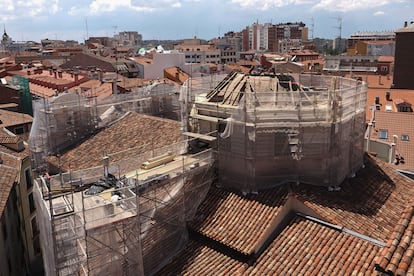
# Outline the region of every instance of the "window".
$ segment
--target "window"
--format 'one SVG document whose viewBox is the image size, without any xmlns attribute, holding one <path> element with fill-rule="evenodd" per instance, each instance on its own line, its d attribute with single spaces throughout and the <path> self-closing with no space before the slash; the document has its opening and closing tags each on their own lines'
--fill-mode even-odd
<svg viewBox="0 0 414 276">
<path fill-rule="evenodd" d="M 409 141 L 409 135 L 404 134 L 402 135 L 401 136 L 401 140 L 404 141 Z"/>
<path fill-rule="evenodd" d="M 398 111 L 401 112 L 411 112 L 411 107 L 403 104 L 399 105 L 398 106 Z"/>
<path fill-rule="evenodd" d="M 388 130 L 382 130 L 384 129 L 380 130 L 379 131 L 379 138 L 382 139 L 387 139 L 388 137 Z"/>
<path fill-rule="evenodd" d="M 30 213 L 33 213 L 36 209 L 34 202 L 33 193 L 30 193 L 28 197 L 29 199 L 29 203 Z"/>
<path fill-rule="evenodd" d="M 32 177 L 31 178 L 31 173 L 30 169 L 26 169 L 25 172 L 26 188 L 28 190 L 33 186 Z"/>
</svg>

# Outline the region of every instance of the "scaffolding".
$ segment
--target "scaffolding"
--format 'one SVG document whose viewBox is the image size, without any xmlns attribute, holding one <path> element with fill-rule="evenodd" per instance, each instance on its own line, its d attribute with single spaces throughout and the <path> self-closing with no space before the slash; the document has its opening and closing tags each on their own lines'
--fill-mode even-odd
<svg viewBox="0 0 414 276">
<path fill-rule="evenodd" d="M 142 162 L 148 158 L 148 153 L 121 160 L 114 164 L 106 163 L 101 167 L 56 175 L 49 178 L 42 176 L 35 180 L 34 194 L 38 210 L 38 217 L 46 275 L 96 275 L 104 273 L 108 275 L 153 275 L 174 257 L 185 245 L 188 239 L 186 224 L 194 215 L 197 207 L 205 196 L 212 182 L 211 169 L 213 161 L 211 150 L 206 150 L 192 155 L 177 155 L 171 163 L 149 170 L 140 169 Z M 91 194 L 86 192 L 93 184 L 115 176 L 117 184 L 110 188 L 100 192 Z M 186 141 L 157 150 L 155 155 L 165 152 L 178 152 L 188 145 Z"/>
<path fill-rule="evenodd" d="M 29 141 L 31 150 L 32 166 L 36 174 L 34 193 L 40 232 L 40 237 L 46 275 L 96 275 L 100 274 L 121 275 L 152 275 L 173 258 L 175 254 L 185 246 L 188 236 L 185 223 L 193 217 L 197 207 L 207 193 L 213 179 L 212 174 L 213 155 L 210 149 L 191 154 L 187 151 L 192 141 L 188 139 L 160 148 L 151 147 L 147 144 L 117 152 L 103 152 L 102 165 L 80 170 L 64 170 L 63 165 L 59 163 L 57 175 L 48 176 L 47 156 L 59 156 L 67 149 L 78 144 L 101 129 L 111 125 L 131 111 L 144 114 L 177 119 L 180 113 L 177 88 L 161 82 L 156 82 L 148 86 L 131 93 L 113 95 L 101 100 L 86 93 L 62 93 L 50 99 L 41 99 L 34 102 L 34 121 Z M 145 161 L 169 152 L 174 157 L 172 161 L 151 169 L 145 170 L 140 167 Z M 105 188 L 96 192 L 97 186 Z"/>
<path fill-rule="evenodd" d="M 22 112 L 30 115 L 33 116 L 32 101 L 32 96 L 30 93 L 29 81 L 27 78 L 20 76 L 16 75 L 12 77 L 11 84 L 19 88 L 20 100 L 22 111 Z"/>
<path fill-rule="evenodd" d="M 178 91 L 176 87 L 163 83 L 158 82 L 139 89 L 133 93 L 117 94 L 99 100 L 87 93 L 62 93 L 49 99 L 39 99 L 33 102 L 34 115 L 34 119 L 30 135 L 29 142 L 34 168 L 41 172 L 46 170 L 45 157 L 52 155 L 59 155 L 67 149 L 85 139 L 98 130 L 111 124 L 129 111 L 173 119 L 177 120 L 180 116 L 180 107 L 178 99 Z"/>
<path fill-rule="evenodd" d="M 330 76 L 308 75 L 261 75 L 243 74 L 234 72 L 223 78 L 217 78 L 213 83 L 211 78 L 200 78 L 192 80 L 183 88 L 182 102 L 187 108 L 183 117 L 186 121 L 188 131 L 202 134 L 217 130 L 218 169 L 220 185 L 246 192 L 253 192 L 289 182 L 329 186 L 339 186 L 345 178 L 353 175 L 363 164 L 363 140 L 365 129 L 365 108 L 367 87 L 365 83 L 351 79 Z"/>
</svg>

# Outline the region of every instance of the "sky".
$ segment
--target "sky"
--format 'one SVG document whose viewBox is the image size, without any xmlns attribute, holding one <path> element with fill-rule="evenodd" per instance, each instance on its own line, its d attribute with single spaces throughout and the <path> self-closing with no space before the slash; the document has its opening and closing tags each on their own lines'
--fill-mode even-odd
<svg viewBox="0 0 414 276">
<path fill-rule="evenodd" d="M 88 37 L 95 36 L 111 36 L 122 31 L 136 31 L 143 35 L 144 40 L 154 39 L 159 40 L 191 38 L 195 36 L 207 40 L 224 35 L 227 31 L 240 31 L 255 22 L 266 23 L 304 22 L 310 30 L 309 36 L 318 37 L 331 39 L 339 36 L 339 26 L 341 26 L 341 37 L 346 38 L 357 31 L 394 31 L 399 28 L 403 27 L 405 21 L 414 21 L 414 0 L 408 0 L 0 0 L 0 19 L 8 34 L 15 41 L 39 41 L 44 38 L 66 40 L 76 40 L 81 43 Z"/>
</svg>

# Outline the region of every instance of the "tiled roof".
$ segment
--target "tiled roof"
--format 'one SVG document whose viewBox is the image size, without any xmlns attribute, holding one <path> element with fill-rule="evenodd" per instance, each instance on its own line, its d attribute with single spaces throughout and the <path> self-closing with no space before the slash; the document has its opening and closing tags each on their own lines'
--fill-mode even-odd
<svg viewBox="0 0 414 276">
<path fill-rule="evenodd" d="M 174 67 L 165 68 L 164 71 L 164 77 L 168 78 L 178 83 L 183 84 L 189 77 L 189 75 L 181 69 L 179 67 L 173 66 Z"/>
<path fill-rule="evenodd" d="M 236 260 L 197 241 L 191 241 L 181 254 L 176 257 L 173 261 L 157 274 L 162 275 L 335 275 L 372 274 L 374 266 L 374 259 L 381 247 L 353 236 L 296 215 L 261 255 L 251 266 L 245 263 Z"/>
<path fill-rule="evenodd" d="M 411 104 L 414 105 L 414 90 L 392 89 L 388 89 L 382 88 L 384 89 L 368 89 L 367 100 L 366 111 L 366 115 L 367 121 L 369 121 L 370 115 L 370 107 L 375 104 L 376 97 L 379 97 L 380 111 L 386 111 L 386 109 L 387 105 L 391 107 L 392 112 L 397 112 L 396 105 L 399 103 L 394 101 L 399 99 Z M 386 94 L 388 91 L 390 94 L 390 99 L 389 102 L 386 98 Z"/>
<path fill-rule="evenodd" d="M 17 173 L 17 169 L 10 167 L 9 167 L 2 164 L 0 166 L 0 217 L 2 217 L 3 213 L 5 207 L 10 194 L 10 192 L 16 179 Z"/>
<path fill-rule="evenodd" d="M 121 153 L 111 156 L 111 162 L 115 162 L 127 157 L 141 153 L 146 152 L 181 141 L 180 123 L 175 121 L 131 112 L 119 121 L 100 131 L 82 143 L 62 154 L 61 159 L 62 169 L 66 171 L 70 169 L 73 170 L 79 170 L 102 165 L 102 159 L 104 152 L 109 155 L 116 153 Z M 57 167 L 59 163 L 57 157 L 51 156 L 47 160 Z"/>
<path fill-rule="evenodd" d="M 391 272 L 395 275 L 414 275 L 414 205 L 411 205 L 404 211 L 399 221 L 396 225 L 392 234 L 386 245 L 380 253 L 376 262 L 380 269 Z"/>
<path fill-rule="evenodd" d="M 240 252 L 247 255 L 254 253 L 254 250 L 265 237 L 271 226 L 273 221 L 283 206 L 287 198 L 287 188 L 276 189 L 267 193 L 261 193 L 257 195 L 252 195 L 247 198 L 225 190 L 212 187 L 207 196 L 208 200 L 205 200 L 200 206 L 194 220 L 190 223 L 190 227 L 197 232 Z"/>
<path fill-rule="evenodd" d="M 395 59 L 394 56 L 379 56 L 378 58 L 378 62 L 386 62 L 393 63 Z"/>
<path fill-rule="evenodd" d="M 392 166 L 367 155 L 365 159 L 365 168 L 361 169 L 354 178 L 350 178 L 343 183 L 340 191 L 331 192 L 327 188 L 308 185 L 294 185 L 276 188 L 245 197 L 213 186 L 197 211 L 194 221 L 189 223 L 189 228 L 195 232 L 186 248 L 168 265 L 160 271 L 160 275 L 300 275 L 376 275 L 374 268 L 375 260 L 383 246 L 390 238 L 395 240 L 387 243 L 392 253 L 382 253 L 381 257 L 393 254 L 390 263 L 407 267 L 408 257 L 412 257 L 413 244 L 409 239 L 413 234 L 413 209 L 406 210 L 407 206 L 412 206 L 414 195 L 413 182 L 395 171 Z M 258 242 L 266 245 L 246 259 L 241 259 L 239 253 L 251 252 Z M 297 211 L 304 212 L 322 220 L 313 219 L 306 216 L 298 215 Z M 394 249 L 389 246 L 397 244 L 403 249 Z M 399 220 L 402 213 L 405 220 Z"/>
<path fill-rule="evenodd" d="M 413 182 L 409 179 L 401 175 L 393 169 L 390 165 L 378 160 L 367 157 L 365 160 L 365 168 L 361 169 L 354 178 L 347 179 L 342 183 L 340 192 L 329 192 L 326 188 L 307 185 L 294 186 L 295 196 L 308 207 L 320 215 L 326 220 L 332 223 L 344 226 L 352 230 L 379 240 L 385 242 L 392 232 L 394 227 L 398 221 L 399 217 L 414 196 Z"/>
<path fill-rule="evenodd" d="M 373 261 L 380 247 L 369 242 L 356 237 L 303 218 L 296 216 L 273 242 L 266 251 L 260 256 L 255 265 L 249 267 L 244 274 L 253 275 L 351 275 L 373 271 Z"/>
<path fill-rule="evenodd" d="M 33 119 L 30 115 L 22 113 L 10 111 L 2 109 L 0 109 L 0 127 L 6 127 L 24 124 L 31 123 L 32 123 Z"/>
<path fill-rule="evenodd" d="M 26 147 L 25 151 L 20 152 L 16 152 L 2 145 L 0 145 L 0 200 L 0 218 L 2 215 L 3 211 L 11 190 L 18 174 L 18 170 L 20 167 L 21 158 L 28 157 L 28 147 Z M 4 141 L 9 139 L 13 140 L 17 137 L 10 136 L 2 129 L 0 129 L 0 140 Z"/>
<path fill-rule="evenodd" d="M 18 136 L 6 136 L 0 135 L 0 144 L 10 144 L 17 143 L 20 139 L 20 137 Z"/>
</svg>

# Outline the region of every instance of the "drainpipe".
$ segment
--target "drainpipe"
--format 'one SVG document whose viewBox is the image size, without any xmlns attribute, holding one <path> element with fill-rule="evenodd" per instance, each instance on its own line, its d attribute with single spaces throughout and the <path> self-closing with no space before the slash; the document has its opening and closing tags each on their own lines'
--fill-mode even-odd
<svg viewBox="0 0 414 276">
<path fill-rule="evenodd" d="M 368 125 L 367 134 L 366 138 L 367 136 L 366 148 L 366 152 L 369 153 L 370 151 L 370 144 L 371 134 L 371 130 L 373 125 L 372 122 L 369 122 Z"/>
<path fill-rule="evenodd" d="M 391 143 L 390 154 L 389 153 L 390 157 L 389 163 L 392 163 L 395 159 L 395 154 L 396 150 L 395 150 L 398 137 L 397 135 L 393 135 L 393 142 Z"/>
</svg>

